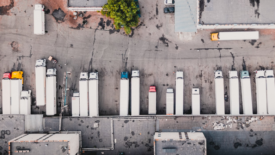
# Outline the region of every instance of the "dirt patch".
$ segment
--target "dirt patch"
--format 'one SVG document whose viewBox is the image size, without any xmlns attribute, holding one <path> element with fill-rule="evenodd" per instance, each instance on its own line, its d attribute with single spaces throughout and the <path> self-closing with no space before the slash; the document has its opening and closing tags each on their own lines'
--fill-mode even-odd
<svg viewBox="0 0 275 155">
<path fill-rule="evenodd" d="M 0 0 L 0 15 L 9 15 L 10 8 L 11 10 L 14 6 L 14 0 Z"/>
<path fill-rule="evenodd" d="M 66 15 L 64 12 L 64 11 L 59 8 L 59 9 L 54 10 L 52 14 L 53 17 L 55 18 L 56 22 L 60 23 L 65 21 L 64 20 L 64 19 Z"/>
<path fill-rule="evenodd" d="M 18 52 L 19 50 L 19 48 L 18 50 L 19 46 L 18 42 L 14 41 L 10 44 L 13 52 Z"/>
<path fill-rule="evenodd" d="M 258 30 L 260 31 L 260 35 L 271 35 L 273 40 L 274 38 L 275 40 L 275 29 L 265 29 L 263 30 Z"/>
<path fill-rule="evenodd" d="M 0 2 L 0 6 L 6 6 L 10 5 L 11 1 L 12 0 L 1 0 Z"/>
</svg>

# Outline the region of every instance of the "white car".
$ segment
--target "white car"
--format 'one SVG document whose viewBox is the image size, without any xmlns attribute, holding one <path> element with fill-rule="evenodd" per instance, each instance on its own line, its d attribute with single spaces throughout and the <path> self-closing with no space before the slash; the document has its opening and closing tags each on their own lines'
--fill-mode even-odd
<svg viewBox="0 0 275 155">
<path fill-rule="evenodd" d="M 176 0 L 164 0 L 164 4 L 167 5 L 174 5 L 175 1 Z"/>
</svg>

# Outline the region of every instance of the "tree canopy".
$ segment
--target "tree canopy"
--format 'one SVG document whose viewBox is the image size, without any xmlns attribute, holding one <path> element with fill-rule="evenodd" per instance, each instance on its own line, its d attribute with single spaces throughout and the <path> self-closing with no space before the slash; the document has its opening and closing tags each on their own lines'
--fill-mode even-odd
<svg viewBox="0 0 275 155">
<path fill-rule="evenodd" d="M 138 25 L 139 19 L 138 13 L 139 9 L 137 6 L 137 0 L 136 2 L 133 0 L 108 0 L 107 4 L 104 5 L 102 11 L 101 9 L 101 14 L 111 18 L 115 21 L 114 22 L 115 29 L 119 29 L 123 26 L 126 34 L 130 34 L 131 33 L 131 29 L 132 27 L 136 27 Z"/>
</svg>

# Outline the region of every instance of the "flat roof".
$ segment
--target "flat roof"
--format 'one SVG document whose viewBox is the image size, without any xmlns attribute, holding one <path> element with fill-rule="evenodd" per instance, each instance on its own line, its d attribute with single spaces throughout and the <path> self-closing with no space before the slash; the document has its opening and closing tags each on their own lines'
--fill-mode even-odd
<svg viewBox="0 0 275 155">
<path fill-rule="evenodd" d="M 259 1 L 259 3 L 256 3 L 256 0 L 220 0 L 198 0 L 199 6 L 199 13 L 201 13 L 201 18 L 199 21 L 200 24 L 270 24 L 275 23 L 275 19 L 273 15 L 275 14 L 275 10 L 274 8 L 275 4 L 275 0 L 269 0 Z"/>
<path fill-rule="evenodd" d="M 71 7 L 101 7 L 106 4 L 108 0 L 68 0 L 68 6 Z"/>
<path fill-rule="evenodd" d="M 68 142 L 13 142 L 10 144 L 11 150 L 11 155 L 15 154 L 18 155 L 36 155 L 53 154 L 54 151 L 54 153 L 60 155 L 68 155 L 69 151 L 68 146 Z"/>
<path fill-rule="evenodd" d="M 162 140 L 164 141 L 155 141 L 155 154 L 160 155 L 172 154 L 187 155 L 191 155 L 189 154 L 196 155 L 205 155 L 206 151 L 206 146 L 205 148 L 206 142 L 205 140 L 195 140 L 189 141 L 191 140 L 178 141 L 174 141 L 172 140 L 168 141 Z"/>
</svg>

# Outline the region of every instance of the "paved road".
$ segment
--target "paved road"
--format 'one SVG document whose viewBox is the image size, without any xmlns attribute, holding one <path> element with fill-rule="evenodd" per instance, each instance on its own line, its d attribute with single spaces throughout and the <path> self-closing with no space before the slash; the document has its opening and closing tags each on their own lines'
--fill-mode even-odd
<svg viewBox="0 0 275 155">
<path fill-rule="evenodd" d="M 7 71 L 18 70 L 23 70 L 25 82 L 24 89 L 31 89 L 33 101 L 32 113 L 45 113 L 45 107 L 35 107 L 35 73 L 34 68 L 36 59 L 45 58 L 51 55 L 59 60 L 57 66 L 48 62 L 48 68 L 57 67 L 58 104 L 59 108 L 63 103 L 62 91 L 64 91 L 64 74 L 67 70 L 70 74 L 68 79 L 69 97 L 74 91 L 78 91 L 79 72 L 97 70 L 99 74 L 99 101 L 100 115 L 119 115 L 119 86 L 120 72 L 126 70 L 139 69 L 141 74 L 141 114 L 148 114 L 148 90 L 150 85 L 157 85 L 157 114 L 165 114 L 165 93 L 167 88 L 175 88 L 175 72 L 181 69 L 184 73 L 185 84 L 184 113 L 191 113 L 191 87 L 199 87 L 201 92 L 201 113 L 206 114 L 215 114 L 214 87 L 214 70 L 221 68 L 225 77 L 225 92 L 229 93 L 228 88 L 228 71 L 234 68 L 239 71 L 243 69 L 243 63 L 252 75 L 253 109 L 256 114 L 256 103 L 254 70 L 262 68 L 274 69 L 274 37 L 273 31 L 261 31 L 260 38 L 257 42 L 242 41 L 210 42 L 210 33 L 217 30 L 200 30 L 195 34 L 186 33 L 178 34 L 174 33 L 174 14 L 163 14 L 163 0 L 153 1 L 140 0 L 141 14 L 140 25 L 133 30 L 133 34 L 126 36 L 122 31 L 115 31 L 110 20 L 103 17 L 97 12 L 84 14 L 85 19 L 79 18 L 74 22 L 72 12 L 67 11 L 65 0 L 54 3 L 53 0 L 40 0 L 46 7 L 46 26 L 47 34 L 43 36 L 34 36 L 33 31 L 33 5 L 40 1 L 30 0 L 23 1 L 16 1 L 11 9 L 5 13 L 1 13 L 0 20 L 0 75 Z M 72 99 L 68 98 L 68 106 L 65 110 L 65 115 L 70 115 Z M 63 18 L 54 18 L 53 12 L 62 14 L 61 9 L 67 15 Z M 229 102 L 226 102 L 226 113 L 230 112 Z M 87 25 L 82 25 L 83 21 L 88 21 Z"/>
</svg>

